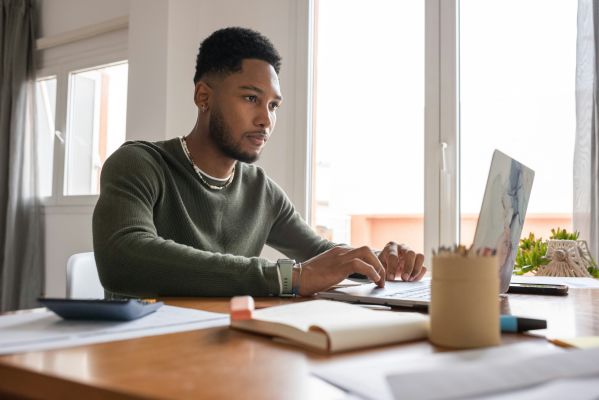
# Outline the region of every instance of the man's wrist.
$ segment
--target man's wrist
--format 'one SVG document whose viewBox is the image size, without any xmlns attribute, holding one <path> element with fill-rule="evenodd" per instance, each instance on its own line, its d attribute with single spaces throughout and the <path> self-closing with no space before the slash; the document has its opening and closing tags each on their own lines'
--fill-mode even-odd
<svg viewBox="0 0 599 400">
<path fill-rule="evenodd" d="M 300 294 L 300 290 L 302 273 L 302 263 L 298 263 L 293 266 L 292 275 L 292 294 L 294 295 L 298 295 Z"/>
</svg>

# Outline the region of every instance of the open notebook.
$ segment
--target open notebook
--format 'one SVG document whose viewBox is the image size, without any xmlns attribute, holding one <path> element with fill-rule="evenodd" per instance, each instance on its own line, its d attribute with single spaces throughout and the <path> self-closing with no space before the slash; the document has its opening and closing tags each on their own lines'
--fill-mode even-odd
<svg viewBox="0 0 599 400">
<path fill-rule="evenodd" d="M 500 265 L 501 293 L 507 292 L 509 285 L 532 187 L 534 176 L 534 171 L 498 150 L 494 150 L 483 200 L 475 234 L 473 246 L 475 250 L 485 248 L 496 249 Z M 373 282 L 357 286 L 333 289 L 319 294 L 320 298 L 352 302 L 408 307 L 427 307 L 430 301 L 430 278 L 417 282 L 388 281 L 384 288 L 378 288 Z"/>
<path fill-rule="evenodd" d="M 428 316 L 419 313 L 385 312 L 370 310 L 354 305 L 331 301 L 321 300 L 305 301 L 253 310 L 253 300 L 248 296 L 234 297 L 231 302 L 231 327 L 238 329 L 276 337 L 281 340 L 312 349 L 328 352 L 335 352 L 426 338 L 428 334 Z"/>
</svg>

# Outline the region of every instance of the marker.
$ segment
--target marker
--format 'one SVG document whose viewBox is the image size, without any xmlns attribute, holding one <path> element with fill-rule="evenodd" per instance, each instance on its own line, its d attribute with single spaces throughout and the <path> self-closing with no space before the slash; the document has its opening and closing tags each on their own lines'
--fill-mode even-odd
<svg viewBox="0 0 599 400">
<path fill-rule="evenodd" d="M 500 315 L 500 326 L 502 332 L 522 332 L 530 330 L 541 329 L 547 329 L 547 324 L 546 320 L 527 318 L 516 317 L 511 315 Z"/>
</svg>

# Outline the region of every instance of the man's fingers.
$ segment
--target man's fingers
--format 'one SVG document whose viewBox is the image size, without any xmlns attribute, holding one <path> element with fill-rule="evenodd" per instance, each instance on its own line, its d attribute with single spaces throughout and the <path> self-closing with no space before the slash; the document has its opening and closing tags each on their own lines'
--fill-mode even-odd
<svg viewBox="0 0 599 400">
<path fill-rule="evenodd" d="M 354 249 L 342 255 L 342 259 L 348 261 L 354 258 L 358 258 L 374 267 L 376 271 L 384 270 L 383 264 L 381 262 L 370 248 L 366 246 L 362 246 L 362 247 Z"/>
<path fill-rule="evenodd" d="M 397 276 L 399 264 L 398 246 L 395 242 L 390 242 L 383 251 L 385 257 L 385 261 L 384 266 L 386 268 L 387 280 L 395 280 L 396 276 Z"/>
<path fill-rule="evenodd" d="M 410 278 L 410 282 L 416 280 L 416 276 L 420 275 L 421 270 L 423 267 L 424 259 L 424 255 L 419 253 L 417 253 L 415 258 L 414 267 Z"/>
<path fill-rule="evenodd" d="M 404 260 L 404 266 L 402 272 L 402 280 L 407 281 L 409 281 L 410 277 L 411 277 L 414 266 L 415 256 L 416 256 L 414 251 L 410 250 L 405 253 L 405 254 L 403 258 Z"/>
<path fill-rule="evenodd" d="M 380 287 L 384 287 L 384 269 L 379 270 L 383 273 L 378 273 L 376 269 L 371 265 L 358 258 L 355 258 L 346 263 L 349 269 L 347 275 L 354 273 L 359 273 L 366 276 Z"/>
<path fill-rule="evenodd" d="M 412 279 L 412 281 L 417 281 L 421 280 L 427 271 L 427 268 L 423 266 L 421 269 L 419 274 Z"/>
<path fill-rule="evenodd" d="M 396 277 L 399 276 L 403 276 L 403 275 L 405 269 L 406 259 L 406 253 L 410 250 L 404 245 L 399 243 L 398 248 L 398 255 L 399 259 L 396 272 Z"/>
<path fill-rule="evenodd" d="M 399 264 L 399 258 L 397 254 L 389 253 L 387 257 L 387 261 L 386 265 L 387 271 L 386 270 L 388 280 L 395 280 L 397 275 Z"/>
</svg>

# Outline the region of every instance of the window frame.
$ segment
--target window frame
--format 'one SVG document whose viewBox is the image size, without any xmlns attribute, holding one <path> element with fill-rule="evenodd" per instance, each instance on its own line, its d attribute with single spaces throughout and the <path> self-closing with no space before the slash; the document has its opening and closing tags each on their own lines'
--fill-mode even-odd
<svg viewBox="0 0 599 400">
<path fill-rule="evenodd" d="M 99 195 L 65 195 L 66 175 L 66 148 L 68 140 L 68 110 L 71 86 L 70 73 L 121 62 L 128 62 L 128 28 L 115 31 L 85 39 L 59 45 L 55 47 L 45 48 L 37 51 L 38 66 L 36 72 L 36 80 L 55 75 L 57 81 L 56 94 L 55 126 L 52 183 L 52 196 L 42 198 L 42 202 L 45 207 L 79 206 L 94 207 Z"/>
<path fill-rule="evenodd" d="M 459 127 L 460 123 L 459 90 L 459 0 L 426 0 L 425 7 L 425 179 L 424 235 L 425 255 L 430 261 L 431 250 L 443 245 L 452 245 L 460 241 L 460 201 L 459 196 L 460 190 L 460 154 Z"/>
<path fill-rule="evenodd" d="M 424 142 L 424 247 L 426 259 L 431 260 L 432 250 L 442 245 L 446 246 L 460 243 L 461 239 L 460 225 L 461 213 L 460 195 L 461 159 L 460 127 L 461 123 L 460 90 L 460 0 L 425 0 L 425 83 Z M 313 182 L 309 180 L 306 193 L 310 194 Z M 315 205 L 309 201 L 308 206 Z M 314 3 L 319 0 L 309 0 Z M 314 90 L 309 94 L 313 96 Z"/>
<path fill-rule="evenodd" d="M 425 257 L 430 260 L 433 248 L 458 242 L 460 237 L 459 226 L 459 84 L 459 67 L 458 30 L 459 0 L 425 0 L 425 62 L 424 161 L 424 241 Z M 311 220 L 314 205 L 312 189 L 314 178 L 312 169 L 313 147 L 312 100 L 306 108 L 299 101 L 298 114 L 307 116 L 306 141 L 299 143 L 306 151 L 306 164 L 302 170 L 296 169 L 296 177 L 307 177 L 301 181 L 304 185 L 303 191 L 306 197 L 306 212 L 307 220 Z M 309 47 L 308 54 L 299 53 L 298 59 L 304 59 L 308 66 L 307 98 L 313 99 L 315 91 L 313 52 L 314 48 L 315 11 L 318 6 L 318 0 L 308 0 L 308 10 L 310 17 L 306 37 Z M 441 199 L 442 192 L 447 194 Z"/>
</svg>

